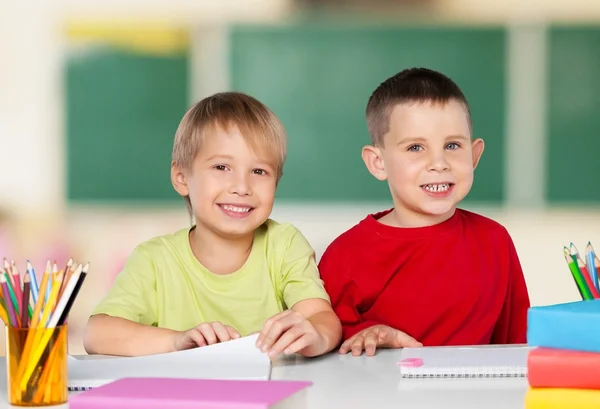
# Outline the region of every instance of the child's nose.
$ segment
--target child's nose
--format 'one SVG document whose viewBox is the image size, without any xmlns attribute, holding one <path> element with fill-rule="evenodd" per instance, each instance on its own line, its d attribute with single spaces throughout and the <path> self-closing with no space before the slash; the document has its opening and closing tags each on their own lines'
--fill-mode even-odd
<svg viewBox="0 0 600 409">
<path fill-rule="evenodd" d="M 231 184 L 230 189 L 230 193 L 235 194 L 242 196 L 251 195 L 252 191 L 251 190 L 251 186 L 247 175 L 239 174 L 234 177 Z"/>
<path fill-rule="evenodd" d="M 433 154 L 431 157 L 430 163 L 427 170 L 441 172 L 448 171 L 450 168 L 449 162 L 447 160 L 444 154 Z"/>
</svg>

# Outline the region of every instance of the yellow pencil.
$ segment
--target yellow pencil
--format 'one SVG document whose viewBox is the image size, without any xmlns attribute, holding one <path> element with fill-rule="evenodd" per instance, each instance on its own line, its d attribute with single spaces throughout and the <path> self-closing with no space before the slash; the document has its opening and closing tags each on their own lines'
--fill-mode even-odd
<svg viewBox="0 0 600 409">
<path fill-rule="evenodd" d="M 34 345 L 32 349 L 28 364 L 21 378 L 20 386 L 21 390 L 25 390 L 30 379 L 45 349 L 48 342 L 54 331 L 45 331 L 40 335 L 36 336 L 33 342 Z M 46 327 L 50 313 L 52 313 L 56 304 L 56 301 L 61 282 L 63 278 L 63 273 L 61 269 L 56 279 L 52 284 L 52 290 L 37 328 Z"/>
</svg>

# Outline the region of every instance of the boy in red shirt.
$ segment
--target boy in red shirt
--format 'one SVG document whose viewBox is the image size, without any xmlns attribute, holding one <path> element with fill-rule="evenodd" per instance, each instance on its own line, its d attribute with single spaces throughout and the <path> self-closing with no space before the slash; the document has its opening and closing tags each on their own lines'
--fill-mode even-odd
<svg viewBox="0 0 600 409">
<path fill-rule="evenodd" d="M 367 105 L 366 116 L 372 144 L 363 148 L 362 157 L 370 173 L 380 180 L 387 180 L 395 207 L 367 217 L 333 241 L 322 256 L 319 268 L 334 309 L 342 323 L 344 340 L 338 352 L 373 355 L 376 349 L 423 346 L 526 343 L 526 314 L 530 304 L 527 288 L 513 241 L 504 227 L 487 218 L 456 207 L 471 189 L 474 171 L 484 150 L 484 140 L 472 137 L 470 111 L 466 99 L 459 87 L 445 75 L 428 69 L 408 69 L 386 80 L 372 94 Z"/>
</svg>

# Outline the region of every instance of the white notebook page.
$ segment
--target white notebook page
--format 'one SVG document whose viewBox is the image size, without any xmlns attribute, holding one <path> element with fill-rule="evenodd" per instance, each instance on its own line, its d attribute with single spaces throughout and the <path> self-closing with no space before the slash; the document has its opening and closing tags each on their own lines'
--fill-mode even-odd
<svg viewBox="0 0 600 409">
<path fill-rule="evenodd" d="M 261 352 L 255 345 L 257 334 L 218 344 L 170 353 L 145 356 L 141 357 L 120 357 L 101 359 L 77 359 L 69 356 L 68 367 L 69 389 L 74 390 L 82 390 L 102 385 L 124 377 L 164 377 L 250 380 L 266 380 L 270 379 L 271 362 L 267 354 Z"/>
</svg>

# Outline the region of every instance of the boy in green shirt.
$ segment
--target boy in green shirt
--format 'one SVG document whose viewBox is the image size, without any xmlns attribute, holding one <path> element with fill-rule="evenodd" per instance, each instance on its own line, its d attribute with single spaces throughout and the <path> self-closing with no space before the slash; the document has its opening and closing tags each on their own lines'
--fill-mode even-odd
<svg viewBox="0 0 600 409">
<path fill-rule="evenodd" d="M 341 325 L 331 306 L 316 266 L 314 251 L 300 232 L 290 224 L 281 224 L 269 219 L 286 155 L 286 132 L 278 118 L 262 103 L 245 94 L 229 92 L 213 95 L 200 101 L 185 114 L 175 135 L 171 171 L 172 185 L 185 201 L 194 225 L 171 234 L 154 238 L 136 247 L 107 295 L 94 310 L 85 330 L 84 345 L 87 353 L 132 356 L 168 352 L 212 344 L 258 332 L 257 347 L 271 356 L 296 353 L 314 357 L 330 351 L 341 341 Z"/>
</svg>

